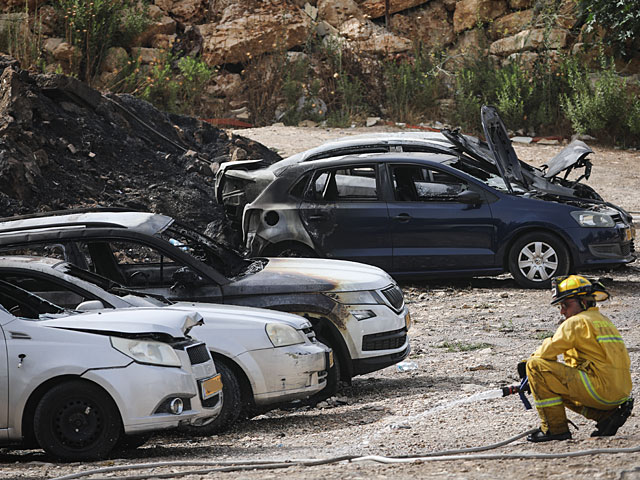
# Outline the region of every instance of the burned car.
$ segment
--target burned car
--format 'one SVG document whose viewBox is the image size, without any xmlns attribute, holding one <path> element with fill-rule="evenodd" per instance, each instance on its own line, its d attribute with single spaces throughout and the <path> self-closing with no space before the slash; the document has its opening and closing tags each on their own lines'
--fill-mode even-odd
<svg viewBox="0 0 640 480">
<path fill-rule="evenodd" d="M 219 415 L 213 421 L 194 429 L 198 435 L 217 433 L 225 430 L 241 416 L 246 417 L 263 412 L 289 402 L 304 399 L 322 390 L 326 384 L 326 377 L 332 361 L 332 352 L 316 340 L 309 321 L 297 316 L 277 311 L 227 305 L 186 302 L 172 303 L 161 297 L 141 295 L 105 278 L 55 258 L 18 256 L 14 257 L 0 257 L 0 277 L 60 306 L 78 311 L 91 311 L 109 309 L 128 309 L 136 307 L 162 307 L 169 310 L 197 311 L 205 322 L 195 330 L 195 337 L 205 342 L 215 361 L 217 371 L 222 375 L 224 403 Z"/>
<path fill-rule="evenodd" d="M 351 136 L 327 142 L 317 147 L 296 154 L 270 165 L 263 160 L 250 160 L 223 163 L 216 174 L 215 191 L 217 202 L 224 206 L 227 216 L 240 227 L 244 207 L 255 200 L 271 182 L 284 173 L 288 167 L 299 163 L 353 154 L 396 152 L 420 152 L 470 156 L 476 159 L 491 173 L 505 169 L 505 174 L 510 174 L 511 170 L 526 177 L 530 183 L 541 189 L 551 189 L 563 195 L 588 199 L 603 200 L 593 189 L 580 181 L 589 179 L 592 165 L 587 156 L 593 152 L 584 142 L 577 140 L 573 142 L 540 169 L 531 166 L 519 160 L 512 148 L 505 128 L 495 108 L 486 106 L 481 111 L 483 126 L 490 145 L 474 137 L 445 129 L 440 132 L 413 131 L 376 133 Z M 573 171 L 579 175 L 575 180 L 567 179 Z"/>
<path fill-rule="evenodd" d="M 171 300 L 220 303 L 267 308 L 302 315 L 310 321 L 317 340 L 333 350 L 334 367 L 329 370 L 326 387 L 317 395 L 326 396 L 335 393 L 340 377 L 345 380 L 395 364 L 406 357 L 410 350 L 407 332 L 411 322 L 402 291 L 389 275 L 376 267 L 350 262 L 320 259 L 268 258 L 246 259 L 218 244 L 212 239 L 167 216 L 149 213 L 103 209 L 98 211 L 54 212 L 0 220 L 0 248 L 7 254 L 28 254 L 59 257 L 83 269 L 94 272 L 129 288 L 152 295 L 161 295 Z"/>
<path fill-rule="evenodd" d="M 453 131 L 443 133 L 455 148 L 436 153 L 391 152 L 350 155 L 292 163 L 274 170 L 274 179 L 254 201 L 244 207 L 243 234 L 250 255 L 319 257 L 350 260 L 379 266 L 395 277 L 432 277 L 494 275 L 509 271 L 520 286 L 531 288 L 548 288 L 551 277 L 573 271 L 627 264 L 634 261 L 634 229 L 631 216 L 621 208 L 605 201 L 585 184 L 557 177 L 563 169 L 584 167 L 588 176 L 590 165 L 585 156 L 592 151 L 581 142 L 573 143 L 550 162 L 546 170 L 535 169 L 518 161 L 501 121 L 493 109 L 483 108 L 483 118 L 489 145 Z"/>
<path fill-rule="evenodd" d="M 189 337 L 189 332 L 203 321 L 197 312 L 176 311 L 153 308 L 94 313 L 69 311 L 8 282 L 0 279 L 0 383 L 0 445 L 42 449 L 55 458 L 67 461 L 78 461 L 104 458 L 115 448 L 130 448 L 143 444 L 150 432 L 189 424 L 201 425 L 212 420 L 222 408 L 222 384 L 205 344 Z"/>
</svg>

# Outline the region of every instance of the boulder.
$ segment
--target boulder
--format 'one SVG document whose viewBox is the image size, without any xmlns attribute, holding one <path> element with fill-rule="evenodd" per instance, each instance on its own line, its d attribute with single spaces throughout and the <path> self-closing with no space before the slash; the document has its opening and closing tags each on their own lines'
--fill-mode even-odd
<svg viewBox="0 0 640 480">
<path fill-rule="evenodd" d="M 371 18 L 379 18 L 385 16 L 385 0 L 366 0 L 360 3 L 360 10 Z M 389 9 L 391 14 L 397 13 L 426 3 L 430 0 L 391 0 Z"/>
<path fill-rule="evenodd" d="M 515 35 L 497 40 L 490 45 L 490 53 L 503 56 L 522 51 L 539 50 L 545 46 L 549 49 L 561 49 L 567 46 L 567 30 L 554 28 L 549 32 L 545 42 L 545 29 L 535 29 L 523 30 Z"/>
<path fill-rule="evenodd" d="M 176 21 L 166 15 L 161 15 L 154 19 L 154 21 L 148 26 L 146 30 L 139 35 L 134 41 L 133 44 L 139 46 L 152 46 L 151 44 L 154 38 L 158 35 L 172 35 L 176 33 Z"/>
<path fill-rule="evenodd" d="M 488 22 L 504 14 L 507 10 L 506 0 L 462 0 L 457 2 L 453 18 L 454 32 L 459 33 L 465 30 L 473 28 L 480 23 Z"/>
<path fill-rule="evenodd" d="M 221 23 L 211 23 L 200 25 L 200 31 L 204 39 L 202 56 L 205 62 L 212 66 L 227 63 L 239 63 L 258 55 L 279 50 L 288 50 L 295 46 L 302 45 L 307 40 L 311 25 L 309 17 L 297 7 L 293 6 L 282 0 L 274 0 L 267 4 L 266 2 L 249 11 L 245 10 L 240 16 L 226 17 L 228 21 Z"/>
<path fill-rule="evenodd" d="M 488 44 L 486 36 L 482 28 L 477 28 L 472 30 L 467 30 L 458 36 L 456 44 L 448 50 L 448 55 L 450 58 L 445 68 L 454 68 L 462 66 L 464 64 L 466 57 L 477 57 L 486 55 L 487 44 Z"/>
<path fill-rule="evenodd" d="M 365 16 L 354 0 L 318 0 L 318 17 L 333 26 L 338 28 L 346 21 L 352 18 L 356 18 L 360 20 L 364 20 Z"/>
<path fill-rule="evenodd" d="M 395 35 L 383 27 L 379 26 L 368 20 L 363 21 L 353 18 L 343 23 L 340 29 L 340 34 L 348 40 L 355 50 L 375 54 L 382 54 L 397 53 L 409 51 L 413 48 L 413 42 L 406 38 Z"/>
<path fill-rule="evenodd" d="M 578 7 L 578 0 L 563 0 L 557 11 L 556 25 L 561 28 L 569 30 L 573 29 L 578 23 L 579 10 Z"/>
<path fill-rule="evenodd" d="M 129 56 L 127 52 L 124 48 L 120 47 L 112 47 L 107 50 L 104 60 L 103 59 L 101 66 L 101 73 L 114 72 L 120 69 L 129 60 Z"/>
<path fill-rule="evenodd" d="M 488 29 L 489 38 L 494 41 L 506 37 L 514 35 L 530 26 L 534 17 L 534 12 L 532 8 L 527 10 L 517 11 L 499 18 L 494 21 Z"/>
<path fill-rule="evenodd" d="M 205 20 L 209 5 L 207 0 L 156 0 L 155 5 L 157 6 L 173 18 L 183 23 L 196 24 Z"/>
<path fill-rule="evenodd" d="M 40 33 L 44 36 L 49 36 L 55 34 L 59 20 L 57 12 L 55 8 L 51 5 L 43 5 L 38 12 L 39 23 Z"/>
<path fill-rule="evenodd" d="M 451 44 L 455 39 L 455 35 L 451 24 L 449 21 L 449 16 L 443 2 L 433 2 L 423 8 L 418 10 L 410 15 L 400 14 L 394 15 L 392 24 L 394 32 L 401 36 L 411 39 L 414 43 L 419 42 L 429 49 L 436 49 Z"/>
</svg>

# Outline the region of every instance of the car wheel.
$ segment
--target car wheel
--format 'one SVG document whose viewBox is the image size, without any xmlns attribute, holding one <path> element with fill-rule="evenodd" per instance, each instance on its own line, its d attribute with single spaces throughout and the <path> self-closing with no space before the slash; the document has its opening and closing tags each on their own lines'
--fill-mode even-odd
<svg viewBox="0 0 640 480">
<path fill-rule="evenodd" d="M 242 397 L 239 382 L 236 375 L 228 365 L 219 360 L 214 360 L 218 373 L 221 374 L 223 385 L 222 393 L 223 395 L 223 406 L 218 416 L 211 422 L 205 425 L 193 427 L 189 427 L 189 430 L 200 435 L 212 435 L 224 432 L 234 423 L 237 421 L 242 411 Z"/>
<path fill-rule="evenodd" d="M 122 423 L 118 409 L 110 397 L 100 388 L 87 382 L 75 380 L 63 383 L 54 387 L 45 394 L 37 405 L 34 416 L 34 431 L 38 443 L 46 452 L 59 459 L 70 461 L 91 460 L 103 458 L 111 451 L 118 441 L 122 430 Z"/>
<path fill-rule="evenodd" d="M 550 288 L 552 277 L 568 274 L 570 264 L 568 250 L 558 238 L 546 232 L 533 232 L 521 236 L 513 245 L 509 254 L 509 269 L 516 282 L 524 288 Z"/>
<path fill-rule="evenodd" d="M 314 250 L 303 244 L 291 243 L 276 245 L 268 252 L 267 256 L 281 257 L 310 258 L 317 258 L 318 256 Z"/>
<path fill-rule="evenodd" d="M 325 388 L 311 396 L 307 399 L 306 404 L 314 406 L 318 403 L 331 397 L 336 394 L 340 385 L 340 361 L 336 351 L 331 345 L 331 342 L 327 339 L 323 337 L 317 337 L 317 340 L 333 349 L 333 355 L 334 363 L 333 367 L 328 370 L 326 384 Z"/>
</svg>

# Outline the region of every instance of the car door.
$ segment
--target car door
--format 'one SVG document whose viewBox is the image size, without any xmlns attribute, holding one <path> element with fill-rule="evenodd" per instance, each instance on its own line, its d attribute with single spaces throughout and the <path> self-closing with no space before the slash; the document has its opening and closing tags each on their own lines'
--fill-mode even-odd
<svg viewBox="0 0 640 480">
<path fill-rule="evenodd" d="M 389 176 L 395 195 L 388 205 L 393 246 L 393 273 L 430 272 L 481 271 L 493 267 L 495 262 L 495 228 L 491 210 L 482 189 L 474 184 L 441 169 L 417 164 L 388 164 Z"/>
<path fill-rule="evenodd" d="M 328 258 L 350 260 L 370 264 L 386 269 L 391 268 L 391 238 L 387 206 L 381 195 L 378 164 L 357 164 L 321 169 L 315 172 L 299 207 L 301 220 L 316 248 Z"/>
<path fill-rule="evenodd" d="M 0 441 L 8 439 L 8 417 L 9 391 L 8 374 L 7 351 L 7 342 L 3 325 L 4 324 L 11 319 L 10 314 L 0 305 Z"/>
</svg>

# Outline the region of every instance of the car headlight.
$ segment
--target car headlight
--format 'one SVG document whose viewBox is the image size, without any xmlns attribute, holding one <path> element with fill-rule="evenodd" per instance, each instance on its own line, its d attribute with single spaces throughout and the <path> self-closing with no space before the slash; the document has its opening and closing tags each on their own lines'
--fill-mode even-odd
<svg viewBox="0 0 640 480">
<path fill-rule="evenodd" d="M 350 291 L 352 292 L 324 293 L 338 303 L 351 305 L 384 304 L 381 298 L 374 291 Z"/>
<path fill-rule="evenodd" d="M 164 343 L 151 340 L 140 340 L 117 337 L 110 337 L 111 343 L 114 348 L 137 362 L 141 363 L 166 366 L 180 367 L 181 363 L 180 359 L 172 347 Z"/>
<path fill-rule="evenodd" d="M 611 216 L 606 214 L 589 211 L 572 211 L 571 215 L 577 222 L 580 226 L 585 227 L 615 227 L 615 222 Z"/>
<path fill-rule="evenodd" d="M 266 333 L 274 347 L 279 347 L 305 343 L 306 341 L 306 336 L 294 328 L 289 325 L 273 323 L 266 324 Z"/>
</svg>

